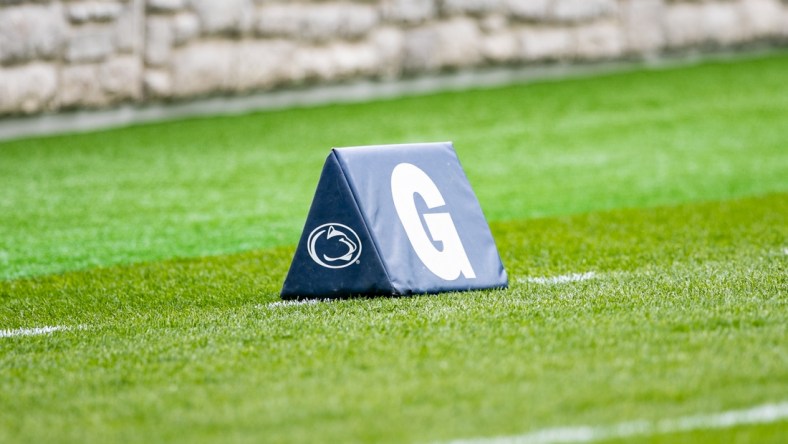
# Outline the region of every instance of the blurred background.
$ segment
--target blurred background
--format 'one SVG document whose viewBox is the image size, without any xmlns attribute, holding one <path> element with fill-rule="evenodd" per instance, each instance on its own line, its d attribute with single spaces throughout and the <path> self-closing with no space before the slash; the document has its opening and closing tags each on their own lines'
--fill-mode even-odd
<svg viewBox="0 0 788 444">
<path fill-rule="evenodd" d="M 226 96 L 363 79 L 391 80 L 442 71 L 625 59 L 647 59 L 674 54 L 682 55 L 732 49 L 745 50 L 788 43 L 788 3 L 784 0 L 308 0 L 5 0 L 0 1 L 0 116 L 32 115 L 65 110 L 107 108 L 123 104 L 144 104 L 211 96 Z"/>
</svg>

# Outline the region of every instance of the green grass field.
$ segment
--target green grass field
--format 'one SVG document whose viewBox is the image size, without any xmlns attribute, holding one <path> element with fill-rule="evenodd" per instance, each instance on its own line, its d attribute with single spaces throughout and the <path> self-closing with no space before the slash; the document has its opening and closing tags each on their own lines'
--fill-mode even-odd
<svg viewBox="0 0 788 444">
<path fill-rule="evenodd" d="M 604 432 L 578 442 L 783 442 L 788 433 L 788 92 L 788 54 L 760 58 L 375 102 L 172 122 L 91 133 L 1 142 L 0 152 L 0 442 L 427 442 L 514 437 L 526 442 L 541 431 L 582 426 L 614 431 L 635 420 L 648 424 L 637 436 Z M 277 301 L 327 151 L 334 146 L 452 140 L 490 223 L 511 283 L 508 290 L 292 304 Z M 688 424 L 686 418 L 772 405 L 782 412 L 773 419 L 720 426 L 711 419 L 687 429 L 662 427 L 658 424 Z M 49 334 L 26 334 L 27 329 L 59 327 Z"/>
</svg>

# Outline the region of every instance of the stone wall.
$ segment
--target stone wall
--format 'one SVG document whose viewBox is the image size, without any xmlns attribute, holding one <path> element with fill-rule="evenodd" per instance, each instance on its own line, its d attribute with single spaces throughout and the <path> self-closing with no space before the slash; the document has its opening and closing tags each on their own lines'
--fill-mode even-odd
<svg viewBox="0 0 788 444">
<path fill-rule="evenodd" d="M 109 107 L 115 104 L 173 100 L 220 94 L 238 94 L 290 86 L 365 78 L 389 79 L 448 70 L 500 65 L 538 64 L 559 61 L 583 61 L 652 56 L 666 51 L 740 46 L 757 40 L 781 44 L 788 41 L 788 0 L 255 0 L 0 0 L 0 115 L 29 114 L 68 109 Z"/>
</svg>

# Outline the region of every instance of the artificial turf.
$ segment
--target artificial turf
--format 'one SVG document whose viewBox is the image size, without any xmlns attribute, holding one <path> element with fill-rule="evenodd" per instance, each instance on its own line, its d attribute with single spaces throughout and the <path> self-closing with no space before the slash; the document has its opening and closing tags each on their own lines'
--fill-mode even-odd
<svg viewBox="0 0 788 444">
<path fill-rule="evenodd" d="M 780 55 L 759 59 L 396 100 L 160 124 L 80 135 L 0 143 L 0 246 L 0 330 L 47 326 L 70 327 L 47 335 L 0 337 L 0 442 L 426 442 L 513 435 L 553 427 L 681 417 L 788 400 L 788 223 L 788 97 L 782 85 L 788 57 Z M 488 217 L 512 285 L 509 290 L 293 304 L 278 303 L 278 295 L 328 146 L 452 139 Z M 660 442 L 776 442 L 788 432 L 787 422 L 637 438 Z M 590 279 L 556 284 L 541 278 L 581 273 Z"/>
</svg>

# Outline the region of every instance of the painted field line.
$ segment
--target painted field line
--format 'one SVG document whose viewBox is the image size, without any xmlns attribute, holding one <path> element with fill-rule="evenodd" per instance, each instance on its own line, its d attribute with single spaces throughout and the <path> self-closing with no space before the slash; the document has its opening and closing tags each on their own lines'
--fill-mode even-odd
<svg viewBox="0 0 788 444">
<path fill-rule="evenodd" d="M 525 283 L 532 283 L 548 285 L 562 284 L 567 283 L 584 281 L 598 278 L 599 276 L 594 272 L 587 272 L 585 273 L 578 273 L 548 277 L 528 277 L 518 278 L 518 282 Z"/>
<path fill-rule="evenodd" d="M 308 305 L 315 304 L 323 302 L 330 302 L 330 299 L 306 299 L 302 300 L 295 300 L 277 301 L 269 303 L 264 306 L 258 306 L 258 308 L 274 308 L 292 306 Z"/>
<path fill-rule="evenodd" d="M 0 329 L 0 338 L 23 336 L 32 336 L 49 334 L 55 332 L 72 330 L 72 327 L 66 326 L 46 326 L 42 327 L 27 328 L 11 329 Z M 75 328 L 81 330 L 87 328 L 81 325 Z"/>
<path fill-rule="evenodd" d="M 743 425 L 767 424 L 788 420 L 788 401 L 774 404 L 765 404 L 744 409 L 727 411 L 711 414 L 697 415 L 653 421 L 638 421 L 624 422 L 607 426 L 585 426 L 550 428 L 519 435 L 451 441 L 451 444 L 538 444 L 583 443 L 624 438 L 716 429 L 725 429 Z"/>
</svg>

